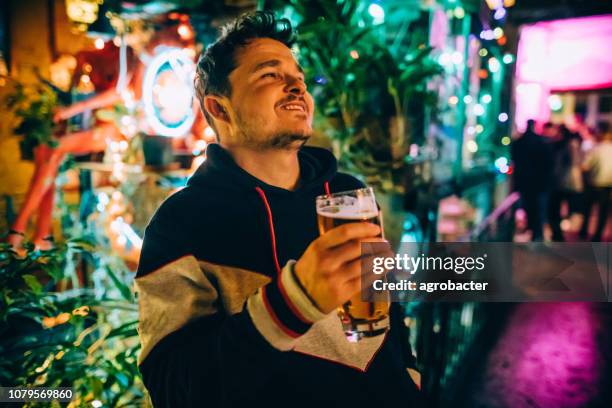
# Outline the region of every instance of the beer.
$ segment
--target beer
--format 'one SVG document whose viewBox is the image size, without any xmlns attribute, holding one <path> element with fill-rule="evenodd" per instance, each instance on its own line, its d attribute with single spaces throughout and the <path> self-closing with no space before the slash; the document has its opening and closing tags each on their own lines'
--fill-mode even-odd
<svg viewBox="0 0 612 408">
<path fill-rule="evenodd" d="M 317 214 L 319 233 L 323 234 L 334 228 L 347 223 L 360 222 L 369 222 L 380 226 L 382 235 L 382 220 L 371 187 L 350 191 L 321 196 L 317 198 Z M 386 332 L 389 325 L 388 315 L 389 307 L 389 301 L 363 302 L 360 292 L 353 296 L 350 300 L 338 309 L 338 313 L 341 319 L 345 333 L 350 341 L 357 341 L 363 337 L 372 337 Z"/>
</svg>

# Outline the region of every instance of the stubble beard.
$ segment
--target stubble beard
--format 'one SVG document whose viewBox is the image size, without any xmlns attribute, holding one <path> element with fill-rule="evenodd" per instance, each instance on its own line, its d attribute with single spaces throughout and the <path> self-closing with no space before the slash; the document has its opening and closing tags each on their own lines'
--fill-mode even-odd
<svg viewBox="0 0 612 408">
<path fill-rule="evenodd" d="M 257 130 L 247 125 L 239 118 L 240 131 L 242 134 L 242 138 L 244 141 L 244 146 L 257 151 L 276 150 L 287 150 L 300 149 L 309 139 L 311 135 L 310 133 L 302 132 L 286 132 L 280 131 L 271 136 L 262 137 L 257 134 Z"/>
</svg>

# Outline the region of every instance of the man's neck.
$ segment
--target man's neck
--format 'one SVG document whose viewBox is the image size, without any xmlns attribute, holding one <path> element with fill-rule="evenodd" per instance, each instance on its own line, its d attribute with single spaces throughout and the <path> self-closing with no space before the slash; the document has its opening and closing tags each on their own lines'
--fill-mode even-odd
<svg viewBox="0 0 612 408">
<path fill-rule="evenodd" d="M 300 174 L 300 170 L 298 158 L 298 150 L 292 149 L 271 149 L 262 151 L 249 149 L 244 147 L 228 146 L 221 145 L 230 153 L 237 165 L 250 174 L 260 180 L 270 185 L 292 191 L 296 189 L 299 183 Z"/>
</svg>

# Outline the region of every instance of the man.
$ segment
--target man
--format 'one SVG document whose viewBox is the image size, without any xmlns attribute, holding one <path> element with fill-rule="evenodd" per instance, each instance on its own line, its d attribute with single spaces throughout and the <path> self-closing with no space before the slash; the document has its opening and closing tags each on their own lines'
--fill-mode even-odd
<svg viewBox="0 0 612 408">
<path fill-rule="evenodd" d="M 380 227 L 365 223 L 346 224 L 318 237 L 314 197 L 329 191 L 343 191 L 363 186 L 356 178 L 336 172 L 335 158 L 325 150 L 302 146 L 312 133 L 313 99 L 306 89 L 303 73 L 289 49 L 293 34 L 288 20 L 276 20 L 272 14 L 260 12 L 245 16 L 229 26 L 199 60 L 196 86 L 203 109 L 220 142 L 209 146 L 206 161 L 191 178 L 187 187 L 165 201 L 147 227 L 136 283 L 139 294 L 141 351 L 140 370 L 156 407 L 242 406 L 389 406 L 418 400 L 419 394 L 407 370 L 415 365 L 400 315 L 394 309 L 389 333 L 352 344 L 346 340 L 335 309 L 360 290 L 360 241 L 379 241 Z"/>
<path fill-rule="evenodd" d="M 543 237 L 543 225 L 547 204 L 547 195 L 552 175 L 552 153 L 548 143 L 539 135 L 535 131 L 535 120 L 528 120 L 526 132 L 511 145 L 511 155 L 514 167 L 514 189 L 521 194 L 521 201 L 527 215 L 528 227 L 532 232 L 532 241 L 541 241 Z"/>
<path fill-rule="evenodd" d="M 586 239 L 588 234 L 589 224 L 593 204 L 597 203 L 598 207 L 598 217 L 595 232 L 591 239 L 594 243 L 604 240 L 604 232 L 608 219 L 612 188 L 612 133 L 609 122 L 600 122 L 598 125 L 598 134 L 600 141 L 588 154 L 583 166 L 583 170 L 589 174 L 590 187 L 588 190 L 583 223 L 580 232 L 581 238 Z"/>
</svg>

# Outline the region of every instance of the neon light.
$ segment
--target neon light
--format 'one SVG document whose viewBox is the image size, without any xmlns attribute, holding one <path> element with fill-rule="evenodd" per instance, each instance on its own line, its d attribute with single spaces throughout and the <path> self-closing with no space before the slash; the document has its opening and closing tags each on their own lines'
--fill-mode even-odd
<svg viewBox="0 0 612 408">
<path fill-rule="evenodd" d="M 516 65 L 516 77 L 518 86 L 523 88 L 521 94 L 517 90 L 515 119 L 519 128 L 524 128 L 526 119 L 534 119 L 541 122 L 547 121 L 550 116 L 550 108 L 548 104 L 548 98 L 552 91 L 564 91 L 607 88 L 612 87 L 612 15 L 606 15 L 541 22 L 521 28 Z"/>
<path fill-rule="evenodd" d="M 146 118 L 148 123 L 157 134 L 169 137 L 177 137 L 184 136 L 190 129 L 195 119 L 195 113 L 193 103 L 193 81 L 195 73 L 195 65 L 193 61 L 184 50 L 177 48 L 163 48 L 150 62 L 146 71 L 143 83 L 143 101 Z"/>
</svg>

